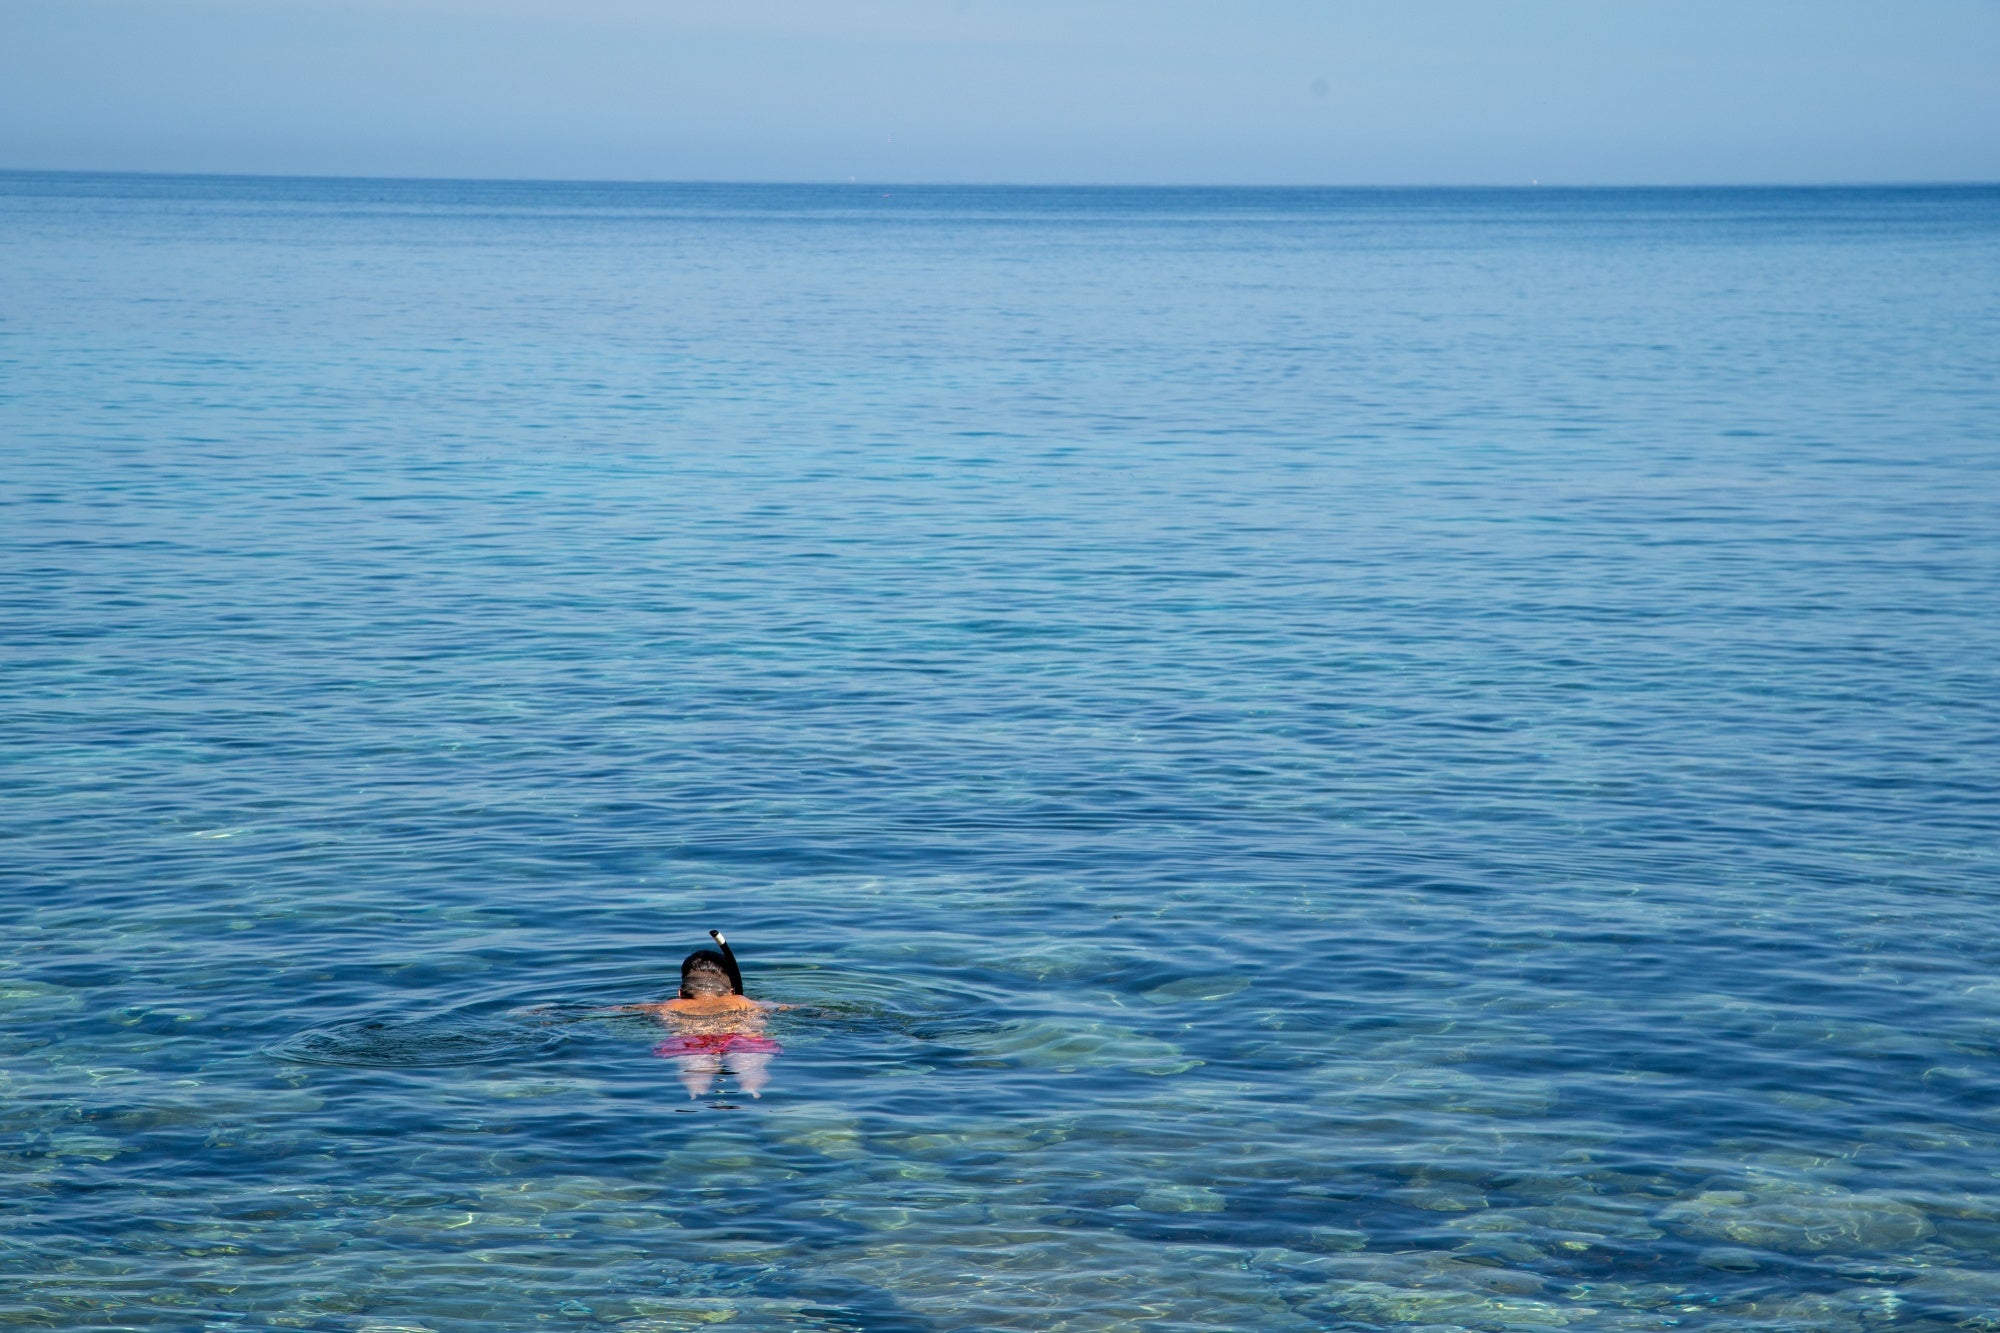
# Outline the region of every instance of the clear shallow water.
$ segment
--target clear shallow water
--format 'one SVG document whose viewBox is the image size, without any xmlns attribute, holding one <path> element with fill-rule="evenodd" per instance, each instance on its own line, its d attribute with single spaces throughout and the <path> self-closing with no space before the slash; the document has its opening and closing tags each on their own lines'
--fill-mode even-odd
<svg viewBox="0 0 2000 1333">
<path fill-rule="evenodd" d="M 2000 701 L 2000 191 L 1294 193 L 619 187 L 0 176 L 0 910 L 0 1327 L 574 1329 L 2000 1329 L 2000 908 L 1994 851 Z M 584 1011 L 661 995 L 709 926 L 728 930 L 785 1046 L 763 1095 L 687 1099 L 649 1021 Z"/>
</svg>

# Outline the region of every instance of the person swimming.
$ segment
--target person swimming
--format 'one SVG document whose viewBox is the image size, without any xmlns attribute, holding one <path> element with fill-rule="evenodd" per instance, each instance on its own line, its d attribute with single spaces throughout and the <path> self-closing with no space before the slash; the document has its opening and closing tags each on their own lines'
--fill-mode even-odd
<svg viewBox="0 0 2000 1333">
<path fill-rule="evenodd" d="M 718 930 L 708 931 L 718 949 L 697 949 L 682 961 L 678 996 L 663 1003 L 628 1007 L 653 1013 L 676 1034 L 657 1045 L 654 1054 L 677 1061 L 680 1080 L 692 1099 L 705 1095 L 723 1073 L 733 1073 L 742 1089 L 757 1098 L 769 1081 L 769 1063 L 783 1048 L 764 1034 L 764 1015 L 771 1010 L 792 1007 L 755 1001 L 744 993 L 741 970 L 731 946 Z"/>
</svg>

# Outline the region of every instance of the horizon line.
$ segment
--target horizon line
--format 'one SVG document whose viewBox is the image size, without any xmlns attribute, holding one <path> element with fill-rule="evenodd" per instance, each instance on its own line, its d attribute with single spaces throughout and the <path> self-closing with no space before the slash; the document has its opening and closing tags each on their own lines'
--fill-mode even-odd
<svg viewBox="0 0 2000 1333">
<path fill-rule="evenodd" d="M 124 177 L 169 180 L 313 181 L 362 183 L 774 188 L 831 187 L 876 190 L 1022 189 L 1026 190 L 1407 191 L 1549 191 L 1885 190 L 2000 189 L 2000 179 L 1885 180 L 1713 181 L 1606 183 L 1531 180 L 1526 182 L 1363 182 L 1341 183 L 1269 182 L 1098 182 L 1047 180 L 939 181 L 872 181 L 826 178 L 774 179 L 502 176 L 241 171 L 155 170 L 125 168 L 20 167 L 0 166 L 0 176 Z"/>
</svg>

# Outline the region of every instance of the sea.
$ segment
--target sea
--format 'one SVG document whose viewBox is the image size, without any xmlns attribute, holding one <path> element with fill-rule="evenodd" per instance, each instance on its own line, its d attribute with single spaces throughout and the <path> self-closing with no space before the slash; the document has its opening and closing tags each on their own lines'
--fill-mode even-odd
<svg viewBox="0 0 2000 1333">
<path fill-rule="evenodd" d="M 969 1330 L 1936 1332 L 2000 1329 L 2000 188 L 1286 190 L 535 183 L 0 174 L 0 1329 L 950 1333 Z M 733 946 L 776 1053 L 724 1051 L 695 1079 L 654 1012 L 713 928 Z"/>
</svg>

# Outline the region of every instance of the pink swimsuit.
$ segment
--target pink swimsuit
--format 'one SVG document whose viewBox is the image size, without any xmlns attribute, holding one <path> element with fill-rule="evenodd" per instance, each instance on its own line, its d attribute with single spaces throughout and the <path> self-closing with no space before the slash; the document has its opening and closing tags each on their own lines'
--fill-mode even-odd
<svg viewBox="0 0 2000 1333">
<path fill-rule="evenodd" d="M 735 1052 L 775 1054 L 783 1052 L 780 1044 L 766 1037 L 739 1033 L 711 1033 L 677 1036 L 662 1042 L 654 1048 L 654 1055 L 661 1057 L 678 1057 L 702 1055 L 724 1055 Z"/>
</svg>

